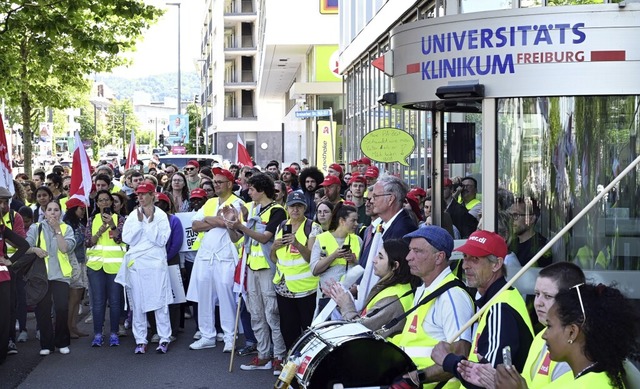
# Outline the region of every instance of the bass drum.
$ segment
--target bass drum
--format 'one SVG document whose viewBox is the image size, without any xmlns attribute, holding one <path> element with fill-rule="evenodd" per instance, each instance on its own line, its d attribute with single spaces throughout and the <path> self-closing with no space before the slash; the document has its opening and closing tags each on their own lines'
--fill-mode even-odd
<svg viewBox="0 0 640 389">
<path fill-rule="evenodd" d="M 405 373 L 417 369 L 411 359 L 398 347 L 375 334 L 371 330 L 359 323 L 336 321 L 330 321 L 311 328 L 300 337 L 290 351 L 288 360 L 293 360 L 297 365 L 296 378 L 302 387 L 308 389 L 333 388 L 333 384 L 342 384 L 345 388 L 354 387 L 390 385 L 395 378 Z"/>
</svg>

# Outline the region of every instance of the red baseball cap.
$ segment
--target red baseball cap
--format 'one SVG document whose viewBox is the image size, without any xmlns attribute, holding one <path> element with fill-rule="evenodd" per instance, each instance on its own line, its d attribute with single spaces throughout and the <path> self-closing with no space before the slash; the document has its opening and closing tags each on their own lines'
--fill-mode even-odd
<svg viewBox="0 0 640 389">
<path fill-rule="evenodd" d="M 496 256 L 496 257 L 505 258 L 508 253 L 508 249 L 505 241 L 501 236 L 494 232 L 483 230 L 477 230 L 471 234 L 465 243 L 455 250 L 465 254 L 477 257 L 484 257 L 492 254 Z"/>
<path fill-rule="evenodd" d="M 190 193 L 190 198 L 207 198 L 207 194 L 205 190 L 201 188 L 194 188 Z"/>
<path fill-rule="evenodd" d="M 337 171 L 341 174 L 343 173 L 343 169 L 342 168 L 339 164 L 335 163 L 334 163 L 330 165 L 329 164 L 329 168 Z"/>
<path fill-rule="evenodd" d="M 348 184 L 350 185 L 357 182 L 362 183 L 366 185 L 366 178 L 362 176 L 358 175 L 352 175 L 352 177 L 349 181 Z"/>
<path fill-rule="evenodd" d="M 168 196 L 164 193 L 157 193 L 156 196 L 156 202 L 161 201 L 163 201 L 167 203 L 167 204 L 171 204 L 171 202 Z"/>
<path fill-rule="evenodd" d="M 195 160 L 189 160 L 185 166 L 186 166 L 190 165 L 195 167 L 197 169 L 201 168 L 200 167 L 199 163 Z"/>
<path fill-rule="evenodd" d="M 423 188 L 419 187 L 415 187 L 410 190 L 409 193 L 411 193 L 417 196 L 424 197 L 428 196 L 427 195 L 426 191 Z"/>
<path fill-rule="evenodd" d="M 359 163 L 357 164 L 371 165 L 371 160 L 367 157 L 363 157 L 357 161 Z"/>
<path fill-rule="evenodd" d="M 136 190 L 136 193 L 150 193 L 155 192 L 155 188 L 153 185 L 146 183 L 142 183 L 140 184 L 139 184 Z"/>
<path fill-rule="evenodd" d="M 290 166 L 284 169 L 283 168 L 283 172 L 288 172 L 292 175 L 296 176 L 297 175 L 297 171 L 292 167 Z"/>
<path fill-rule="evenodd" d="M 324 180 L 320 185 L 321 186 L 339 185 L 341 185 L 340 179 L 338 177 L 331 175 L 327 175 Z"/>
<path fill-rule="evenodd" d="M 213 168 L 212 171 L 214 175 L 221 175 L 228 179 L 231 182 L 235 182 L 235 176 L 228 170 L 215 167 L 217 168 Z"/>
<path fill-rule="evenodd" d="M 359 160 L 354 160 L 350 162 L 349 165 L 352 166 L 357 166 L 359 162 Z"/>
<path fill-rule="evenodd" d="M 379 174 L 379 169 L 375 166 L 369 166 L 366 170 L 364 176 L 367 178 L 378 178 Z"/>
<path fill-rule="evenodd" d="M 86 208 L 87 206 L 84 202 L 77 198 L 70 198 L 66 203 L 66 205 L 67 209 L 77 207 Z"/>
</svg>

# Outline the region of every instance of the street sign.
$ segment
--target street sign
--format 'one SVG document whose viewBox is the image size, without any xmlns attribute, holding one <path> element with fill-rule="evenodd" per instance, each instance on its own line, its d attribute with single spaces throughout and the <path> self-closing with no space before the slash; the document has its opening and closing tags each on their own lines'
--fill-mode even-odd
<svg viewBox="0 0 640 389">
<path fill-rule="evenodd" d="M 295 116 L 300 119 L 305 119 L 315 117 L 320 117 L 331 116 L 331 110 L 329 109 L 326 109 L 322 110 L 305 110 L 297 111 L 295 112 Z"/>
</svg>

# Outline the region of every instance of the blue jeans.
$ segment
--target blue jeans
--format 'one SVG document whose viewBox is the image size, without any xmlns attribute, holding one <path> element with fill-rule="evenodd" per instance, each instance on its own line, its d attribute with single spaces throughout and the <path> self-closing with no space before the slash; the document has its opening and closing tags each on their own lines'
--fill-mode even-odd
<svg viewBox="0 0 640 389">
<path fill-rule="evenodd" d="M 102 269 L 97 271 L 87 268 L 87 274 L 89 282 L 89 286 L 92 309 L 94 334 L 102 334 L 105 318 L 106 302 L 109 301 L 110 315 L 110 333 L 117 333 L 119 326 L 119 320 L 121 312 L 121 304 L 123 292 L 122 286 L 114 281 L 117 274 L 111 274 L 105 273 Z"/>
</svg>

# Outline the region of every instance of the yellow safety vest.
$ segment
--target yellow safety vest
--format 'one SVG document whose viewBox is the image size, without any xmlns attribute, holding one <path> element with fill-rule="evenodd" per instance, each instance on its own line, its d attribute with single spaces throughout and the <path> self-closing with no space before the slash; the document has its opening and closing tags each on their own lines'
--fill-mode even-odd
<svg viewBox="0 0 640 389">
<path fill-rule="evenodd" d="M 571 376 L 569 380 L 557 380 L 544 387 L 544 389 L 605 389 L 614 388 L 606 372 L 591 372 L 581 376 L 576 380 L 574 380 L 570 372 L 569 376 Z"/>
<path fill-rule="evenodd" d="M 9 226 L 12 230 L 14 228 L 13 223 L 11 223 L 10 212 L 12 212 L 12 210 L 8 210 L 5 214 L 3 218 L 5 226 Z M 16 248 L 12 246 L 7 243 L 6 246 L 6 254 L 9 255 L 13 255 L 17 250 Z M 15 219 L 15 212 L 14 214 L 14 221 Z"/>
<path fill-rule="evenodd" d="M 470 210 L 475 206 L 481 202 L 476 198 L 472 199 L 469 203 L 464 204 L 464 202 L 461 197 L 460 199 L 460 203 L 464 205 L 467 210 Z"/>
<path fill-rule="evenodd" d="M 124 243 L 118 244 L 111 238 L 110 232 L 101 234 L 95 245 L 87 249 L 86 253 L 87 259 L 86 266 L 95 271 L 102 269 L 106 274 L 116 274 L 118 271 L 124 258 L 126 245 Z M 97 235 L 98 231 L 102 225 L 102 219 L 96 215 L 93 220 L 92 225 L 92 235 Z M 112 218 L 116 226 L 118 224 L 117 215 L 113 213 Z"/>
<path fill-rule="evenodd" d="M 72 268 L 67 254 L 62 252 L 58 250 L 57 256 L 63 276 L 67 278 L 71 277 L 72 273 Z M 39 248 L 47 252 L 46 242 L 44 236 L 44 232 L 40 230 L 40 236 L 39 238 L 40 244 Z M 61 229 L 61 233 L 64 237 L 69 226 L 63 223 L 60 225 Z M 48 273 L 49 265 L 49 256 L 45 256 L 45 264 Z M 36 223 L 37 227 L 40 223 Z"/>
<path fill-rule="evenodd" d="M 210 199 L 204 204 L 202 209 L 205 216 L 215 216 L 218 211 L 219 207 L 219 198 L 215 197 Z M 192 247 L 194 251 L 198 250 L 205 235 L 206 231 L 199 232 L 195 242 L 193 243 Z M 244 203 L 238 196 L 232 194 L 223 202 L 222 206 L 231 205 L 238 200 Z M 239 213 L 240 220 L 242 220 L 242 212 Z M 235 247 L 240 247 L 237 243 Z"/>
<path fill-rule="evenodd" d="M 319 277 L 313 275 L 310 268 L 309 262 L 307 262 L 293 245 L 287 245 L 276 250 L 276 255 L 278 259 L 276 263 L 276 271 L 274 275 L 273 283 L 276 284 L 280 283 L 283 276 L 287 287 L 292 293 L 299 293 L 313 291 L 317 289 L 319 281 Z M 308 238 L 305 234 L 304 228 L 307 220 L 306 217 L 295 233 L 297 241 L 306 246 Z M 283 234 L 282 228 L 276 232 L 276 239 L 282 238 Z"/>
<path fill-rule="evenodd" d="M 247 263 L 250 269 L 255 271 L 265 269 L 269 269 L 270 265 L 265 255 L 269 255 L 263 252 L 263 245 L 253 239 L 247 260 Z M 261 222 L 266 225 L 270 218 L 272 211 L 276 209 L 284 209 L 282 206 L 274 202 L 267 210 L 260 215 Z M 253 207 L 252 210 L 253 215 L 250 216 L 255 216 L 257 212 L 257 207 Z"/>
<path fill-rule="evenodd" d="M 508 305 L 516 310 L 526 324 L 532 336 L 534 333 L 525 302 L 517 289 L 513 288 L 505 291 L 499 294 L 492 304 L 492 306 L 503 303 Z M 477 350 L 478 342 L 480 336 L 486 327 L 488 307 L 485 312 L 481 317 L 475 333 L 469 357 L 469 361 L 474 362 L 479 362 Z"/>
<path fill-rule="evenodd" d="M 320 234 L 316 238 L 320 247 L 325 249 L 328 254 L 331 254 L 339 249 L 338 244 L 335 238 L 329 230 Z M 359 259 L 360 247 L 359 240 L 357 234 L 351 233 L 345 238 L 345 242 L 349 242 L 351 252 L 355 254 L 357 260 Z M 346 266 L 346 259 L 342 258 L 336 258 L 328 267 L 339 266 Z"/>
<path fill-rule="evenodd" d="M 416 365 L 418 369 L 424 369 L 430 366 L 434 365 L 431 355 L 433 349 L 439 341 L 424 331 L 423 323 L 428 313 L 437 299 L 433 299 L 421 306 L 408 316 L 403 330 L 397 344 L 400 346 Z M 451 378 L 443 388 L 449 389 L 460 388 L 460 383 L 457 379 Z M 457 278 L 451 272 L 440 282 L 434 290 L 438 289 L 445 284 Z M 427 383 L 422 386 L 424 388 L 435 388 L 439 383 Z M 420 298 L 421 302 L 429 293 L 424 293 Z"/>
<path fill-rule="evenodd" d="M 532 342 L 528 356 L 523 369 L 523 376 L 529 389 L 536 389 L 543 388 L 552 382 L 553 373 L 559 362 L 551 361 L 548 349 L 545 349 L 545 341 L 542 337 L 547 328 L 538 333 Z M 555 380 L 566 383 L 574 380 L 570 370 Z M 543 348 L 545 350 L 544 355 L 541 355 Z"/>
<path fill-rule="evenodd" d="M 361 313 L 363 317 L 366 313 L 372 309 L 377 302 L 385 298 L 390 297 L 399 298 L 413 288 L 407 283 L 405 284 L 398 284 L 387 287 L 374 296 Z M 403 307 L 403 311 L 406 312 L 411 309 L 414 295 L 409 293 L 408 295 L 399 300 Z M 386 339 L 394 344 L 398 344 L 403 333 L 399 333 L 391 337 L 387 337 Z"/>
</svg>

